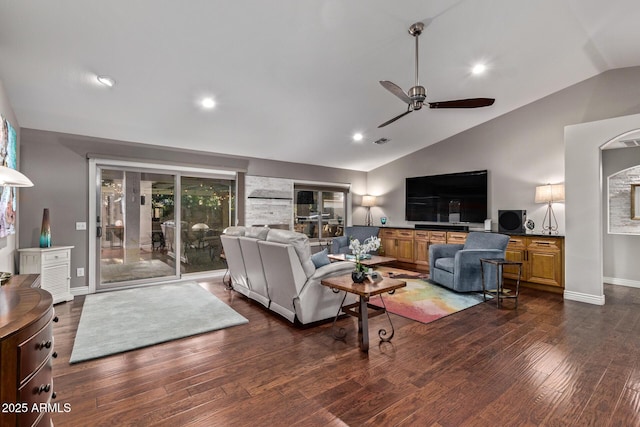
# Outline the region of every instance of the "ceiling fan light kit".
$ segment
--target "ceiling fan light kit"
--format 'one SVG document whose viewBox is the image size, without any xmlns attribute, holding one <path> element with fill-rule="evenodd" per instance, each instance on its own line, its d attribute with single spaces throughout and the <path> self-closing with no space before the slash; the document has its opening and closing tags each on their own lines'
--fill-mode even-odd
<svg viewBox="0 0 640 427">
<path fill-rule="evenodd" d="M 390 92 L 407 104 L 407 110 L 399 115 L 379 125 L 378 128 L 385 127 L 415 110 L 420 110 L 425 103 L 427 92 L 425 88 L 419 84 L 419 37 L 424 29 L 424 25 L 421 21 L 411 25 L 408 31 L 415 39 L 415 85 L 405 93 L 404 90 L 394 83 L 386 80 L 380 81 L 381 85 Z M 493 105 L 496 99 L 490 98 L 471 98 L 458 100 L 434 102 L 429 102 L 429 108 L 435 109 L 450 108 L 478 108 Z"/>
</svg>

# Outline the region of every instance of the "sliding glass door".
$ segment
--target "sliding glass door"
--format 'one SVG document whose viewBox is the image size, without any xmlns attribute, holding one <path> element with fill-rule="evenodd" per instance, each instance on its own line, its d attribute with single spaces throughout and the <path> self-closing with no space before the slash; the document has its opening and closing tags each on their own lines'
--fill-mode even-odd
<svg viewBox="0 0 640 427">
<path fill-rule="evenodd" d="M 299 187 L 295 187 L 295 203 L 294 207 L 295 225 L 295 230 L 305 234 L 311 239 L 325 239 L 329 240 L 334 237 L 343 235 L 346 216 L 346 206 L 347 194 L 346 190 L 318 189 Z"/>
<path fill-rule="evenodd" d="M 227 268 L 220 256 L 222 251 L 220 236 L 225 228 L 234 224 L 235 212 L 235 181 L 220 179 L 201 177 L 181 176 L 181 216 L 182 265 L 183 273 L 193 273 Z"/>
<path fill-rule="evenodd" d="M 177 276 L 175 259 L 168 255 L 168 251 L 176 245 L 175 235 L 166 232 L 174 217 L 175 175 L 117 169 L 100 168 L 100 210 L 98 230 L 99 244 L 99 283 L 101 287 L 110 287 L 114 284 L 136 282 L 152 278 L 169 278 Z"/>
<path fill-rule="evenodd" d="M 227 268 L 221 257 L 222 249 L 220 235 L 225 228 L 235 224 L 235 179 L 204 174 L 170 173 L 143 168 L 96 165 L 96 179 L 98 190 L 96 196 L 96 264 L 94 272 L 96 291 L 176 279 L 184 275 L 202 274 Z"/>
</svg>

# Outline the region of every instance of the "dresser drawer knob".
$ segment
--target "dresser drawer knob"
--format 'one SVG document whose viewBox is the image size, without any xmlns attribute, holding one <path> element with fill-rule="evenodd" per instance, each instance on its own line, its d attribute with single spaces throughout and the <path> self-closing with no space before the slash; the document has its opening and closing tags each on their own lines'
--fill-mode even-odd
<svg viewBox="0 0 640 427">
<path fill-rule="evenodd" d="M 57 323 L 59 320 L 58 316 L 56 316 L 53 318 L 53 322 Z"/>
<path fill-rule="evenodd" d="M 57 352 L 53 352 L 52 355 L 53 358 L 57 358 L 58 356 Z"/>
<path fill-rule="evenodd" d="M 47 393 L 51 390 L 51 385 L 49 384 L 45 384 L 47 385 L 41 385 L 38 390 L 37 392 L 38 394 Z"/>
<path fill-rule="evenodd" d="M 39 345 L 39 349 L 41 350 L 46 348 L 47 349 L 51 348 L 52 344 L 53 343 L 49 340 L 45 341 L 44 341 Z"/>
<path fill-rule="evenodd" d="M 51 397 L 52 399 L 56 399 L 57 395 L 56 392 L 53 392 Z"/>
</svg>

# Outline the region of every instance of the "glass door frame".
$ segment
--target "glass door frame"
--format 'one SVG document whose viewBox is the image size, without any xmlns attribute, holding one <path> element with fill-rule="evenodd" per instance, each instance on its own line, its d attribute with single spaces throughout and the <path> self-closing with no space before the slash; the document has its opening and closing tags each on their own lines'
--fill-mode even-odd
<svg viewBox="0 0 640 427">
<path fill-rule="evenodd" d="M 100 170 L 110 168 L 128 171 L 158 173 L 174 176 L 175 210 L 175 221 L 179 226 L 181 219 L 181 176 L 212 178 L 221 178 L 235 181 L 237 193 L 238 178 L 236 170 L 227 170 L 200 168 L 183 166 L 111 159 L 89 158 L 89 226 L 88 281 L 90 294 L 108 289 L 99 289 L 100 275 L 100 239 L 98 235 L 98 227 L 102 227 L 97 220 L 99 212 L 101 189 L 101 177 Z M 118 286 L 117 289 L 143 285 L 154 282 L 181 280 L 184 276 L 190 279 L 196 279 L 200 277 L 211 277 L 211 272 L 183 274 L 180 273 L 181 242 L 180 233 L 176 233 L 175 239 L 176 253 L 176 275 L 170 276 L 141 280 Z M 234 212 L 238 214 L 237 197 Z M 233 218 L 235 224 L 238 218 Z"/>
</svg>

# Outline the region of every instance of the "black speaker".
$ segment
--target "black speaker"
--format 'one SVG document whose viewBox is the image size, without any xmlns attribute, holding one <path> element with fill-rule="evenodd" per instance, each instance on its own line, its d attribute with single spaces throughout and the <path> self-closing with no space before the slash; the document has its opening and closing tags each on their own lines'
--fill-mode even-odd
<svg viewBox="0 0 640 427">
<path fill-rule="evenodd" d="M 498 228 L 499 232 L 510 233 L 517 233 L 524 234 L 525 232 L 526 210 L 498 210 Z"/>
</svg>

